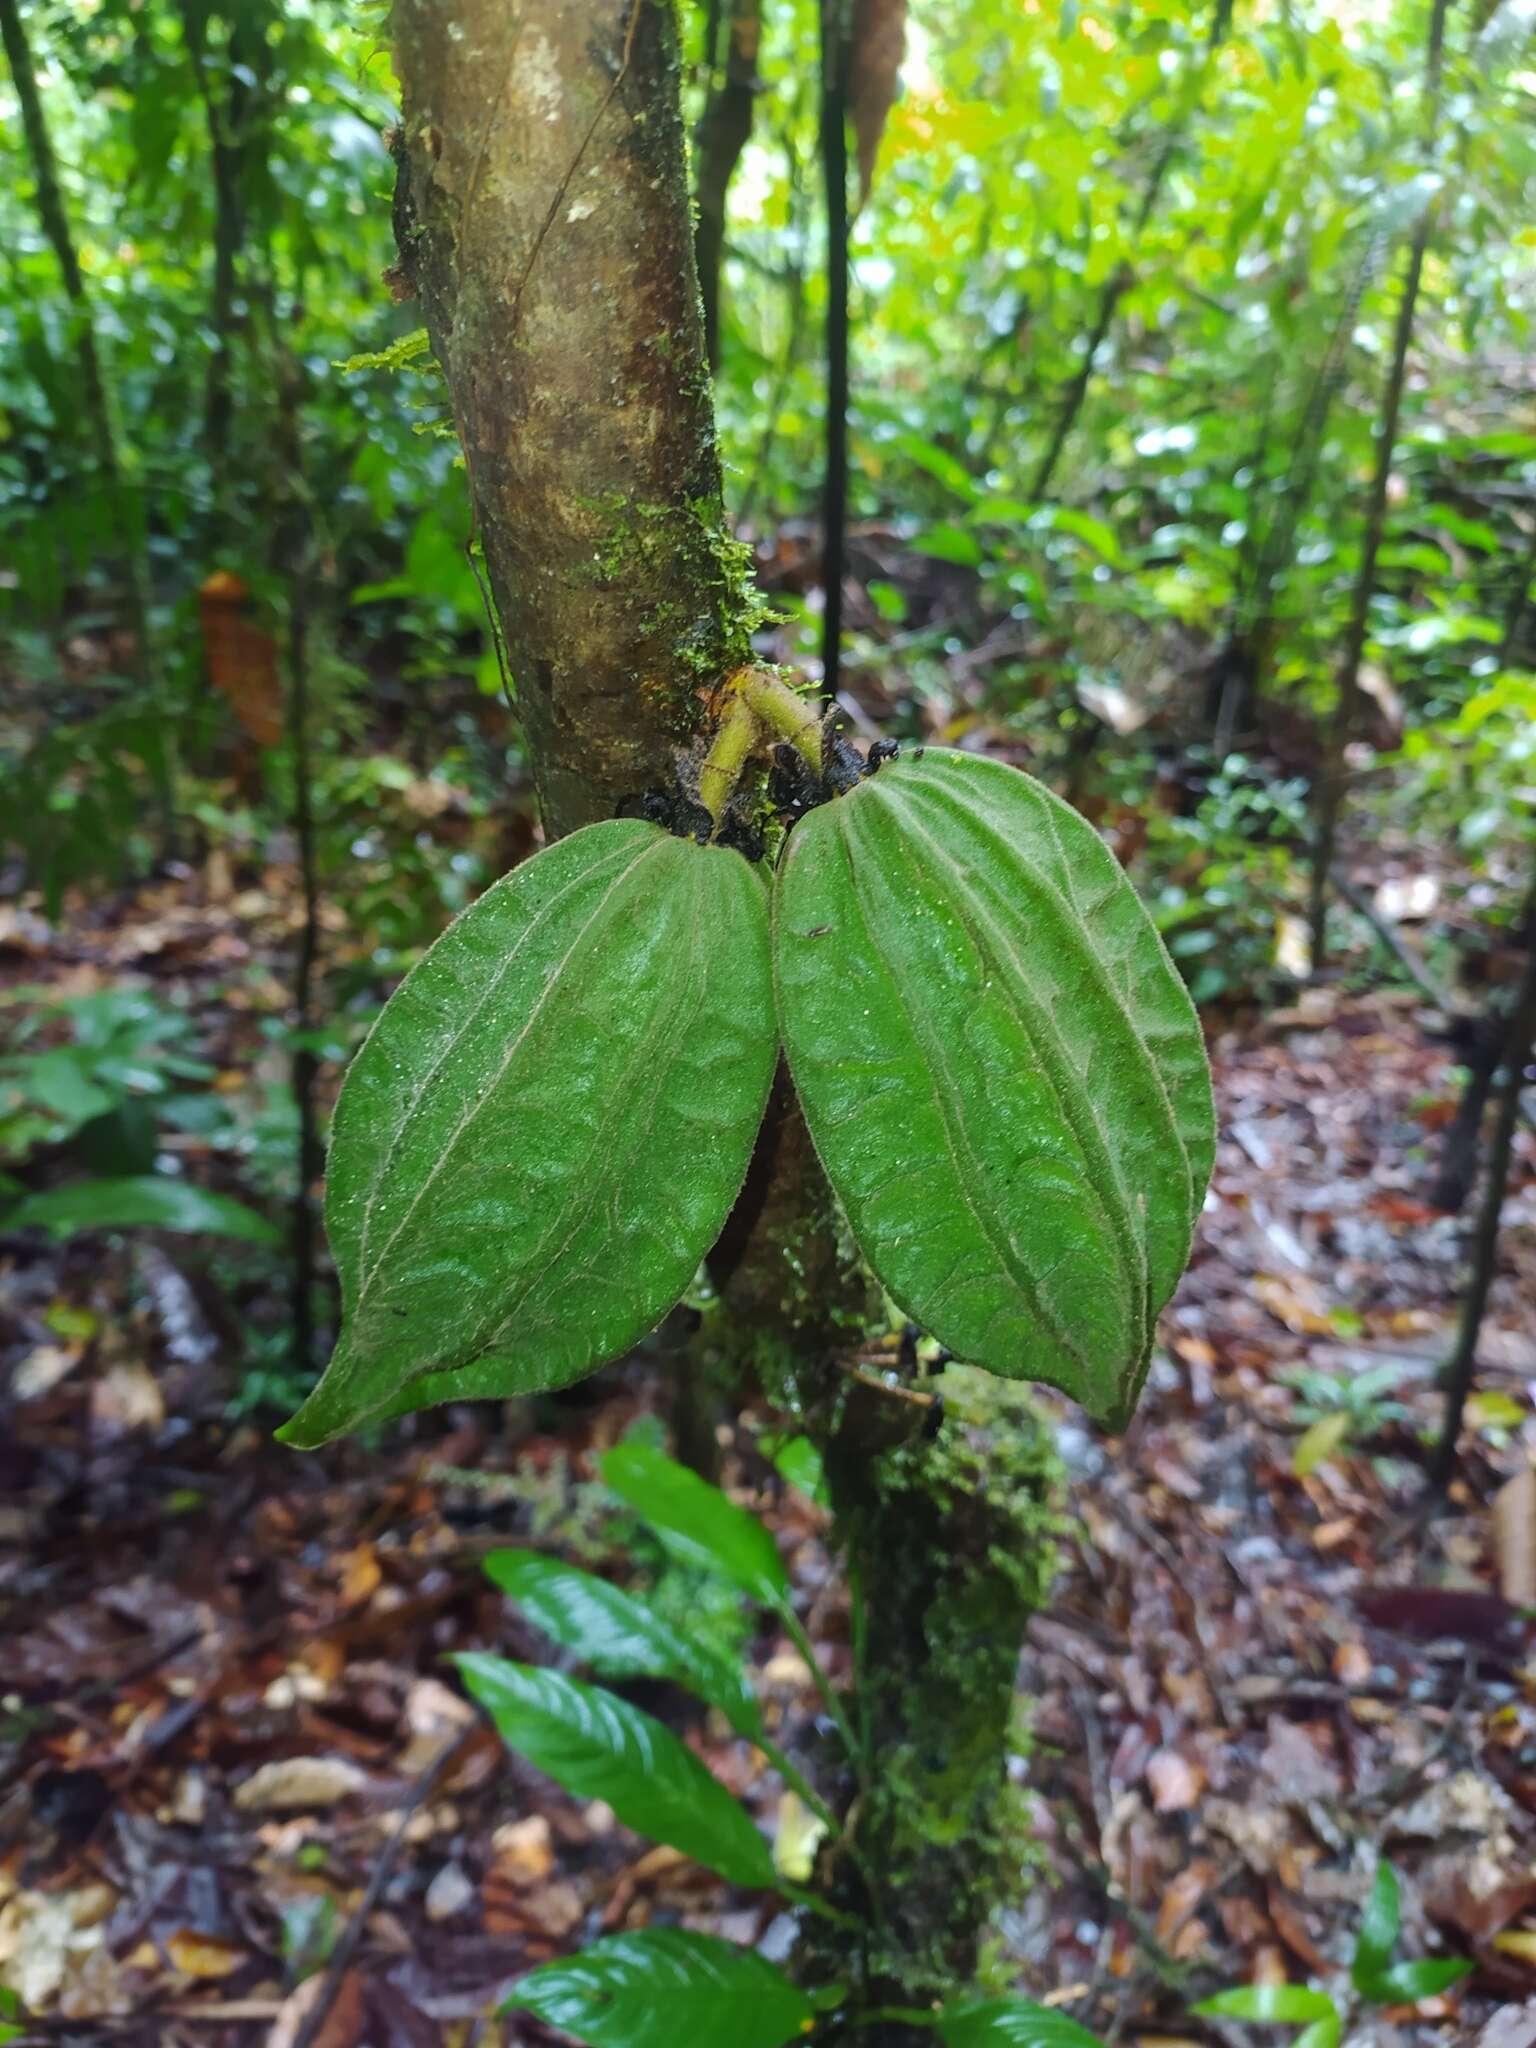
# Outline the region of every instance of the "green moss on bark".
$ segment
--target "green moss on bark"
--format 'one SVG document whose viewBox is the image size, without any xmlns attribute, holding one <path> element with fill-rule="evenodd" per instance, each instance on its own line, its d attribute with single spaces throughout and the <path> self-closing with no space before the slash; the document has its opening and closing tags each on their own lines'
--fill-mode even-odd
<svg viewBox="0 0 1536 2048">
<path fill-rule="evenodd" d="M 871 1455 L 871 1396 L 854 1391 L 826 1450 L 829 1481 L 849 1561 L 860 1628 L 857 1710 L 870 1749 L 868 1784 L 851 1817 L 864 1865 L 879 1881 L 863 1975 L 869 2003 L 922 2005 L 972 1989 L 983 1943 L 999 1907 L 1017 1893 L 1031 1858 L 1021 1801 L 1007 1779 L 1007 1758 L 1019 1739 L 1016 1674 L 1025 1625 L 1047 1596 L 1059 1559 L 1061 1469 L 1050 1433 L 1025 1390 L 968 1368 L 950 1367 L 940 1383 L 948 1417 L 934 1442 L 912 1433 Z M 862 1881 L 851 1869 L 840 1879 L 847 1903 L 862 1909 Z M 806 1963 L 814 1976 L 823 1962 L 816 1933 Z"/>
</svg>

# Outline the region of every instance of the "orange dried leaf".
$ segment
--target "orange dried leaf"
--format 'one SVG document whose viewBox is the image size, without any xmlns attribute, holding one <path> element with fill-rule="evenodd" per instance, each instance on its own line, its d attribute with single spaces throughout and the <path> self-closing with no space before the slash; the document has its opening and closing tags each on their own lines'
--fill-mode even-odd
<svg viewBox="0 0 1536 2048">
<path fill-rule="evenodd" d="M 200 587 L 198 600 L 206 669 L 211 684 L 228 700 L 240 726 L 259 747 L 272 747 L 282 738 L 284 708 L 276 639 L 245 616 L 250 590 L 240 578 L 221 570 L 209 576 Z"/>
<path fill-rule="evenodd" d="M 174 1966 L 184 1974 L 198 1979 L 219 1979 L 232 1974 L 248 1960 L 247 1951 L 236 1944 L 195 1930 L 179 1930 L 166 1940 L 166 1952 Z"/>
</svg>

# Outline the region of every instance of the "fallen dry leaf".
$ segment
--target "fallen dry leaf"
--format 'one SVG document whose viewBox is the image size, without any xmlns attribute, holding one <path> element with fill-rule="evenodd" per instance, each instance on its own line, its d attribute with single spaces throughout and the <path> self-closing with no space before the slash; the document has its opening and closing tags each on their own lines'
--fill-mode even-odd
<svg viewBox="0 0 1536 2048">
<path fill-rule="evenodd" d="M 90 1411 L 94 1434 L 108 1438 L 138 1430 L 158 1430 L 165 1422 L 166 1412 L 164 1399 L 159 1386 L 146 1364 L 139 1360 L 125 1360 L 114 1365 L 95 1382 L 91 1390 Z"/>
<path fill-rule="evenodd" d="M 1154 1754 L 1147 1764 L 1145 1776 L 1153 1796 L 1154 1808 L 1160 1813 L 1184 1811 L 1195 1805 L 1205 1784 L 1205 1775 L 1202 1769 L 1175 1750 L 1163 1749 Z"/>
<path fill-rule="evenodd" d="M 1505 2006 L 1493 2014 L 1477 2038 L 1475 2048 L 1536 2048 L 1536 2003 L 1527 2003 L 1520 2006 Z"/>
<path fill-rule="evenodd" d="M 314 2043 L 314 2048 L 359 2048 L 366 2016 L 363 1978 L 359 1970 L 349 1970 L 338 1987 L 336 1997 Z M 311 2013 L 327 1989 L 327 1974 L 322 1971 L 307 1979 L 284 2001 L 267 2039 L 266 2048 L 294 2048 Z"/>
<path fill-rule="evenodd" d="M 424 1900 L 424 1909 L 428 1919 L 436 1923 L 451 1919 L 468 1908 L 478 1895 L 473 1882 L 458 1864 L 448 1863 L 439 1870 L 428 1885 Z"/>
<path fill-rule="evenodd" d="M 1492 1503 L 1493 1544 L 1502 1595 L 1512 1607 L 1536 1607 L 1536 1468 L 1527 1465 L 1499 1489 Z"/>
<path fill-rule="evenodd" d="M 554 1855 L 550 1822 L 542 1815 L 534 1814 L 521 1821 L 504 1825 L 495 1832 L 492 1841 L 499 1873 L 513 1884 L 526 1885 L 535 1883 L 547 1876 L 553 1867 Z"/>
<path fill-rule="evenodd" d="M 248 1952 L 237 1944 L 194 1930 L 180 1930 L 169 1937 L 165 1943 L 166 1953 L 174 1966 L 188 1976 L 201 1979 L 218 1979 L 231 1974 L 248 1960 Z"/>
<path fill-rule="evenodd" d="M 370 1782 L 366 1773 L 354 1764 L 342 1758 L 298 1757 L 277 1760 L 260 1767 L 234 1791 L 234 1804 L 242 1810 L 261 1812 L 332 1806 L 366 1788 Z"/>
</svg>

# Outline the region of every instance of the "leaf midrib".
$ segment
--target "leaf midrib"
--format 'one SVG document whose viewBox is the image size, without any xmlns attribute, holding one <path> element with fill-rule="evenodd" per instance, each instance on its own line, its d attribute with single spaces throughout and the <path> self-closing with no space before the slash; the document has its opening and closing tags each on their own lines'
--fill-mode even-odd
<svg viewBox="0 0 1536 2048">
<path fill-rule="evenodd" d="M 1064 1352 L 1076 1361 L 1086 1382 L 1095 1383 L 1098 1376 L 1073 1336 L 1063 1329 L 1056 1314 L 1044 1301 L 1036 1275 L 1020 1266 L 1013 1248 L 998 1238 L 972 1198 L 970 1180 L 962 1164 L 962 1152 L 975 1168 L 979 1164 L 963 1131 L 958 1133 L 946 1105 L 945 1093 L 930 1079 L 929 1092 L 945 1134 L 954 1180 L 983 1239 L 1029 1302 L 1036 1316 Z M 924 1038 L 918 1029 L 906 979 L 897 973 L 890 954 L 879 945 L 852 849 L 846 806 L 852 799 L 842 799 L 833 820 L 848 875 L 850 892 L 857 906 L 867 940 L 883 962 L 905 1018 L 909 1034 L 931 1076 L 935 1068 L 947 1082 L 950 1069 L 940 1056 L 930 1060 L 923 1054 Z"/>
</svg>

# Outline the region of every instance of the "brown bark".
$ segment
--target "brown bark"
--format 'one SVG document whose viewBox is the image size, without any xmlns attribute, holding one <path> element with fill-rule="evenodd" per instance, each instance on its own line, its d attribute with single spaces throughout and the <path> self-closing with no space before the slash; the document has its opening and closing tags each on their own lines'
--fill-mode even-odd
<svg viewBox="0 0 1536 2048">
<path fill-rule="evenodd" d="M 1522 915 L 1521 933 L 1526 950 L 1525 966 L 1508 1020 L 1503 1049 L 1505 1071 L 1483 1199 L 1474 1236 L 1467 1288 L 1463 1299 L 1456 1347 L 1446 1369 L 1447 1402 L 1441 1433 L 1430 1463 L 1430 1484 L 1443 1490 L 1455 1472 L 1460 1428 L 1475 1376 L 1478 1345 L 1496 1270 L 1503 1205 L 1507 1190 L 1527 1065 L 1536 1039 L 1536 885 L 1534 881 Z"/>
<path fill-rule="evenodd" d="M 755 100 L 759 85 L 757 63 L 761 32 L 761 0 L 736 0 L 730 12 L 727 48 L 722 77 L 711 85 L 697 134 L 697 212 L 696 253 L 703 310 L 707 358 L 712 370 L 718 369 L 720 350 L 720 295 L 729 184 L 752 130 Z"/>
<path fill-rule="evenodd" d="M 703 723 L 700 691 L 746 654 L 752 614 L 724 519 L 687 205 L 674 21 L 665 0 L 573 5 L 567 0 L 396 1 L 395 24 L 405 101 L 395 213 L 403 267 L 419 291 L 434 348 L 447 376 L 547 830 L 558 834 L 612 812 L 620 797 L 671 780 L 674 753 Z"/>
</svg>

